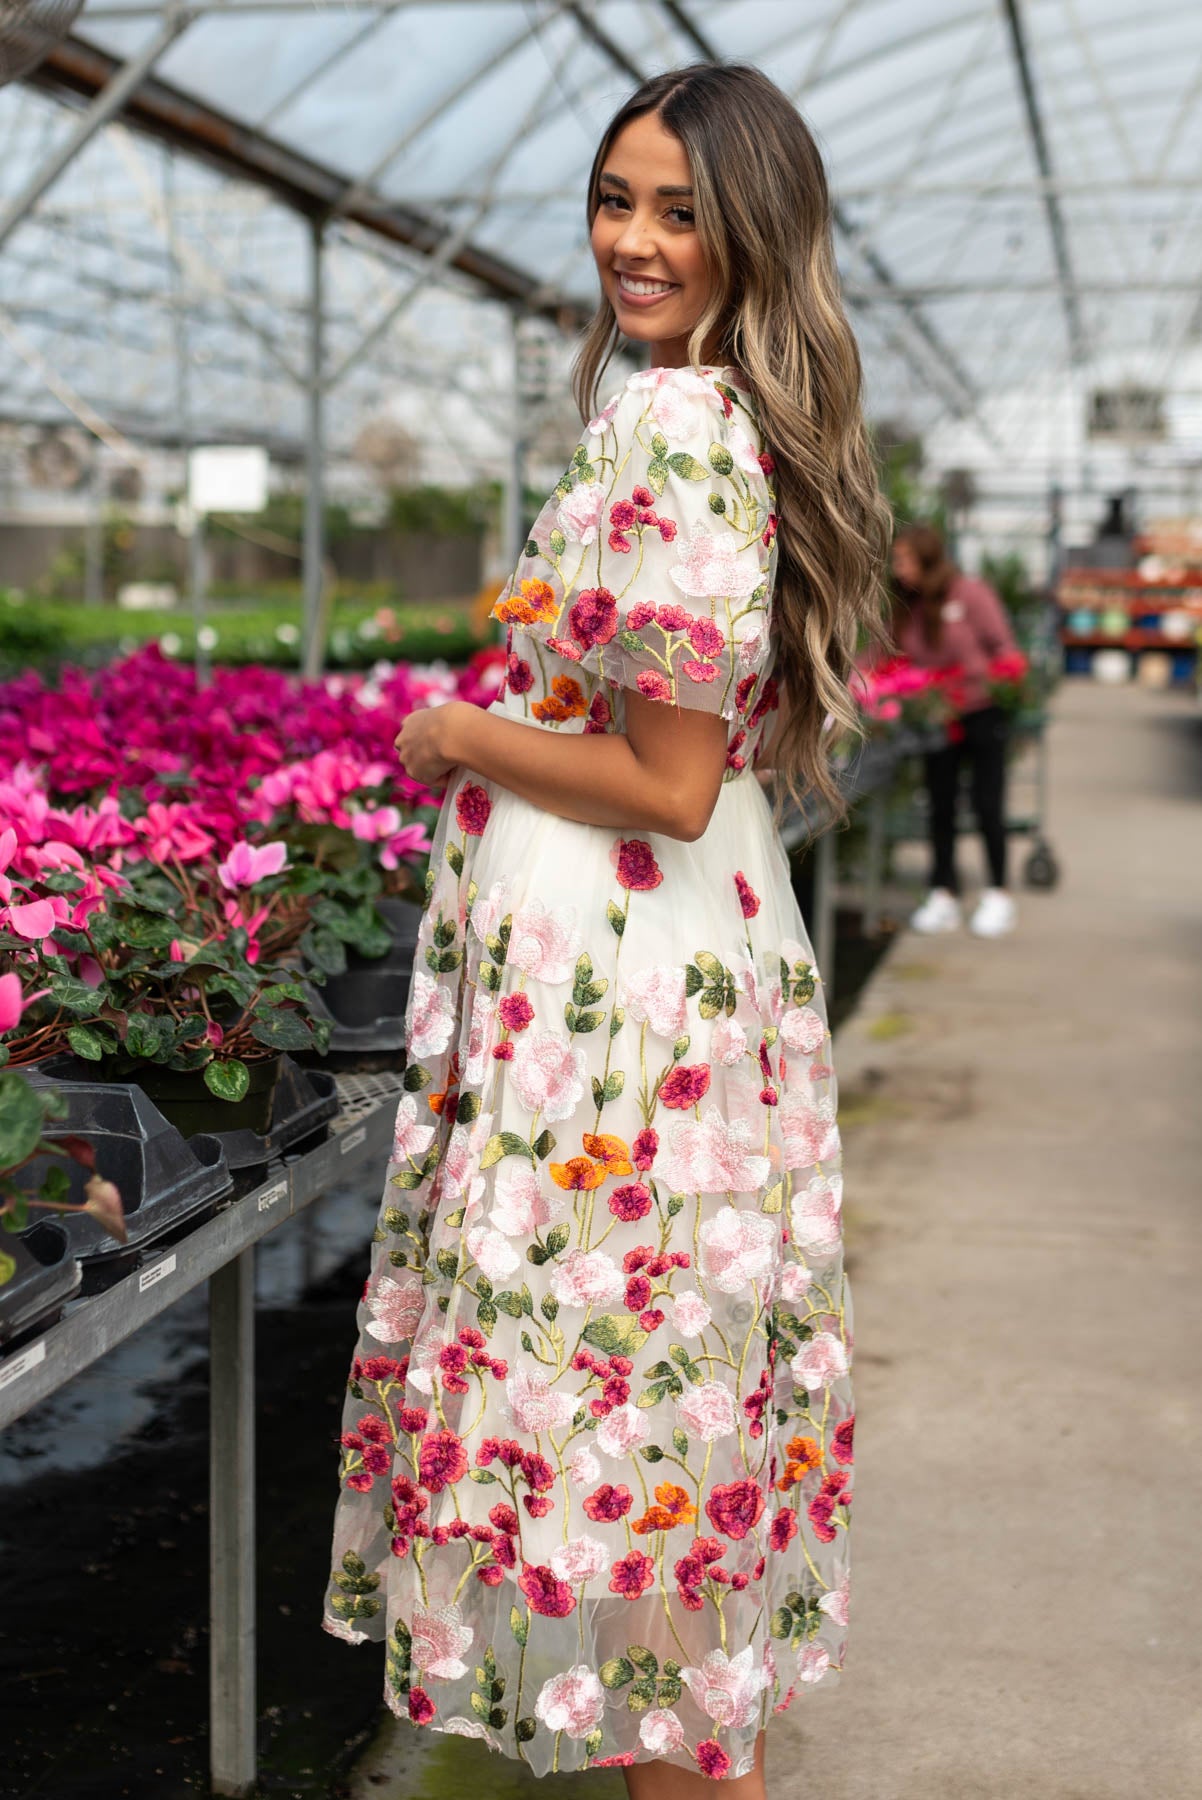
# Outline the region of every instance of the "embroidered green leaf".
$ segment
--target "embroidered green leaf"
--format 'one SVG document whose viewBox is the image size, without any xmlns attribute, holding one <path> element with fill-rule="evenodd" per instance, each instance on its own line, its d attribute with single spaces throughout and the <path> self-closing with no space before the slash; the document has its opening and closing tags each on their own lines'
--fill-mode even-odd
<svg viewBox="0 0 1202 1800">
<path fill-rule="evenodd" d="M 518 1743 L 523 1743 L 531 1741 L 537 1733 L 537 1722 L 534 1717 L 528 1716 L 515 1721 L 515 1737 Z"/>
<path fill-rule="evenodd" d="M 553 555 L 561 556 L 566 548 L 566 537 L 562 531 L 557 528 L 550 531 L 548 542 Z"/>
<path fill-rule="evenodd" d="M 457 1107 L 456 1116 L 458 1122 L 469 1123 L 477 1117 L 481 1109 L 480 1097 L 473 1093 L 465 1093 L 460 1096 Z"/>
<path fill-rule="evenodd" d="M 668 1381 L 657 1381 L 648 1386 L 639 1396 L 636 1402 L 637 1407 L 641 1409 L 648 1409 L 660 1403 L 668 1389 Z"/>
<path fill-rule="evenodd" d="M 525 1647 L 528 1641 L 529 1629 L 529 1623 L 528 1619 L 517 1606 L 512 1606 L 510 1614 L 510 1627 L 513 1637 L 520 1646 Z M 519 1720 L 518 1727 L 519 1732 L 523 1721 Z"/>
<path fill-rule="evenodd" d="M 556 1139 L 549 1129 L 545 1129 L 534 1142 L 533 1147 L 535 1155 L 540 1161 L 544 1160 L 556 1146 Z"/>
<path fill-rule="evenodd" d="M 650 1334 L 639 1325 L 636 1315 L 603 1314 L 589 1321 L 581 1333 L 582 1339 L 593 1347 L 611 1355 L 633 1356 L 641 1349 Z"/>
<path fill-rule="evenodd" d="M 547 1234 L 545 1241 L 547 1253 L 551 1256 L 556 1255 L 566 1247 L 570 1236 L 570 1228 L 566 1223 L 554 1226 Z"/>
<path fill-rule="evenodd" d="M 625 1656 L 616 1656 L 603 1663 L 597 1673 L 604 1687 L 612 1691 L 618 1690 L 635 1680 L 635 1668 Z"/>
<path fill-rule="evenodd" d="M 647 476 L 648 484 L 657 495 L 662 495 L 670 471 L 668 463 L 659 457 L 655 457 L 647 464 Z"/>
<path fill-rule="evenodd" d="M 684 1209 L 685 1199 L 683 1195 L 673 1195 L 669 1197 L 667 1205 L 667 1213 L 669 1217 L 675 1217 Z"/>
<path fill-rule="evenodd" d="M 451 867 L 456 876 L 461 876 L 463 871 L 464 863 L 463 853 L 460 847 L 448 843 L 445 847 L 445 854 L 446 860 Z"/>
<path fill-rule="evenodd" d="M 627 1655 L 630 1661 L 647 1676 L 654 1676 L 658 1674 L 658 1660 L 655 1654 L 649 1649 L 640 1645 L 627 1645 Z"/>
<path fill-rule="evenodd" d="M 682 1345 L 674 1344 L 669 1347 L 669 1357 L 678 1367 L 687 1368 L 691 1361 L 689 1353 Z"/>
<path fill-rule="evenodd" d="M 621 1029 L 625 1021 L 625 1009 L 616 1005 L 612 1010 L 610 1018 L 609 1035 L 611 1039 L 616 1036 Z"/>
<path fill-rule="evenodd" d="M 685 970 L 685 987 L 686 997 L 690 998 L 697 994 L 705 984 L 703 975 L 698 967 L 692 963 L 688 963 Z"/>
<path fill-rule="evenodd" d="M 559 1307 L 559 1303 L 553 1294 L 545 1294 L 540 1301 L 540 1311 L 548 1323 L 553 1323 L 557 1317 Z"/>
<path fill-rule="evenodd" d="M 489 1168 L 507 1156 L 520 1155 L 533 1162 L 534 1153 L 529 1143 L 518 1134 L 510 1131 L 504 1131 L 490 1137 L 481 1156 L 480 1168 Z"/>
<path fill-rule="evenodd" d="M 623 1091 L 625 1077 L 623 1071 L 612 1071 L 605 1080 L 603 1093 L 605 1101 L 611 1101 L 617 1099 Z"/>
<path fill-rule="evenodd" d="M 733 457 L 728 449 L 723 445 L 717 442 L 712 442 L 709 447 L 708 454 L 708 461 L 712 469 L 720 475 L 728 475 L 732 472 L 734 465 Z"/>
<path fill-rule="evenodd" d="M 487 1721 L 490 1709 L 489 1702 L 482 1693 L 473 1690 L 469 1697 L 470 1704 L 473 1711 L 481 1719 Z"/>
<path fill-rule="evenodd" d="M 708 479 L 709 470 L 688 452 L 681 451 L 670 454 L 666 459 L 669 467 L 673 472 L 685 479 L 692 481 Z"/>
<path fill-rule="evenodd" d="M 447 1215 L 445 1223 L 450 1229 L 457 1229 L 462 1226 L 466 1211 L 465 1207 L 459 1207 Z M 484 1289 L 488 1289 L 487 1279 L 481 1276 L 479 1285 Z M 483 1294 L 483 1298 L 489 1297 L 491 1290 Z"/>
<path fill-rule="evenodd" d="M 522 1316 L 522 1306 L 520 1297 L 517 1293 L 510 1291 L 504 1291 L 494 1296 L 495 1305 L 509 1316 L 516 1319 Z"/>
<path fill-rule="evenodd" d="M 627 1696 L 627 1708 L 633 1712 L 641 1712 L 654 1702 L 656 1693 L 654 1681 L 644 1678 L 635 1682 Z"/>
<path fill-rule="evenodd" d="M 697 951 L 694 957 L 696 964 L 710 982 L 720 982 L 724 977 L 725 972 L 721 962 L 717 956 L 708 951 Z"/>
<path fill-rule="evenodd" d="M 439 973 L 449 972 L 459 967 L 463 960 L 463 953 L 461 949 L 454 948 L 442 951 L 438 956 L 436 968 Z"/>
<path fill-rule="evenodd" d="M 723 515 L 726 511 L 726 503 L 724 497 L 720 495 L 711 493 L 708 497 L 708 504 L 711 511 L 718 515 Z"/>
<path fill-rule="evenodd" d="M 491 1301 L 481 1300 L 477 1307 L 477 1322 L 488 1336 L 497 1323 L 498 1315 L 497 1307 Z"/>
<path fill-rule="evenodd" d="M 667 455 L 668 447 L 668 440 L 658 431 L 652 435 L 651 447 L 655 455 L 661 458 Z"/>
<path fill-rule="evenodd" d="M 687 1434 L 679 1426 L 673 1429 L 672 1439 L 675 1450 L 682 1457 L 686 1457 L 688 1453 L 689 1442 Z"/>
<path fill-rule="evenodd" d="M 642 1447 L 639 1453 L 647 1462 L 653 1464 L 663 1460 L 664 1452 L 657 1445 L 647 1445 Z"/>
<path fill-rule="evenodd" d="M 580 1011 L 574 1015 L 574 1024 L 569 1021 L 569 1027 L 578 1033 L 588 1033 L 594 1031 L 603 1021 L 605 1013 L 598 1011 Z"/>
<path fill-rule="evenodd" d="M 793 1626 L 793 1615 L 788 1607 L 784 1606 L 778 1608 L 772 1613 L 769 1624 L 770 1636 L 779 1641 L 785 1641 L 790 1637 Z"/>
<path fill-rule="evenodd" d="M 495 992 L 499 990 L 502 978 L 500 969 L 488 962 L 482 962 L 479 969 L 478 979 L 483 986 L 491 992 Z"/>
<path fill-rule="evenodd" d="M 612 900 L 606 907 L 606 916 L 610 926 L 616 936 L 622 937 L 625 926 L 625 916 L 623 912 Z M 641 648 L 640 644 L 636 641 L 635 648 Z"/>
<path fill-rule="evenodd" d="M 678 1062 L 687 1054 L 690 1044 L 690 1038 L 687 1034 L 676 1040 L 673 1047 L 673 1063 Z"/>
<path fill-rule="evenodd" d="M 520 1341 L 522 1349 L 529 1355 L 534 1355 L 534 1347 L 532 1338 L 529 1332 L 523 1331 L 520 1335 Z"/>
<path fill-rule="evenodd" d="M 444 1248 L 437 1253 L 436 1264 L 439 1273 L 446 1279 L 454 1279 L 458 1270 L 458 1251 L 450 1248 Z"/>
<path fill-rule="evenodd" d="M 439 949 L 444 948 L 454 941 L 456 933 L 456 926 L 454 921 L 440 918 L 433 930 L 433 942 Z"/>
<path fill-rule="evenodd" d="M 421 1186 L 425 1178 L 421 1170 L 399 1170 L 391 1179 L 392 1184 L 406 1191 L 412 1191 Z"/>
</svg>

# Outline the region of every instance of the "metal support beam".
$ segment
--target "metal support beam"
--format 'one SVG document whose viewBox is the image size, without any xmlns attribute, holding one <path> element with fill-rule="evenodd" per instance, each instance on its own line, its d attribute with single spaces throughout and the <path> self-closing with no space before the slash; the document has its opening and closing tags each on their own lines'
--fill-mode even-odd
<svg viewBox="0 0 1202 1800">
<path fill-rule="evenodd" d="M 254 1792 L 256 1778 L 255 1545 L 254 1244 L 215 1272 L 209 1279 L 211 1384 L 210 1415 L 210 1739 L 213 1794 L 243 1799 Z"/>
<path fill-rule="evenodd" d="M 1043 203 L 1059 279 L 1068 334 L 1071 360 L 1078 365 L 1086 362 L 1088 351 L 1066 228 L 1058 194 L 1054 186 L 1055 172 L 1034 83 L 1024 28 L 1017 0 L 1000 0 L 1003 16 L 1008 29 L 1012 53 L 1019 79 L 1031 142 L 1040 174 L 1045 184 Z"/>
<path fill-rule="evenodd" d="M 322 219 L 311 220 L 308 359 L 306 387 L 307 425 L 306 440 L 307 470 L 303 538 L 303 608 L 302 669 L 308 678 L 316 678 L 324 650 L 322 626 L 322 598 L 325 576 L 325 532 L 324 528 L 325 472 L 324 262 L 325 228 Z"/>
<path fill-rule="evenodd" d="M 0 219 L 0 249 L 39 200 L 104 125 L 117 114 L 165 52 L 182 34 L 191 22 L 190 15 L 173 9 L 161 27 L 139 55 L 130 62 L 115 65 L 110 76 L 65 138 L 17 196 Z"/>
</svg>

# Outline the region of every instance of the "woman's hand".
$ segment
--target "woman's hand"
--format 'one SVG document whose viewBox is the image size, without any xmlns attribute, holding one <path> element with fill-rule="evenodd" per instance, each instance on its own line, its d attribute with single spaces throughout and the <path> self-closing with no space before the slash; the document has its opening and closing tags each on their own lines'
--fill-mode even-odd
<svg viewBox="0 0 1202 1800">
<path fill-rule="evenodd" d="M 394 746 L 407 774 L 428 787 L 439 787 L 447 782 L 460 759 L 454 748 L 456 717 L 467 703 L 459 701 L 450 701 L 441 706 L 418 709 L 405 719 L 394 741 Z"/>
</svg>

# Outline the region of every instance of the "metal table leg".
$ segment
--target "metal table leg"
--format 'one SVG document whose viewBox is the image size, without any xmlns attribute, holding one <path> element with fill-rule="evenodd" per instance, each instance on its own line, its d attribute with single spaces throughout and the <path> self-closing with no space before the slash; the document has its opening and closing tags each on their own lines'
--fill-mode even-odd
<svg viewBox="0 0 1202 1800">
<path fill-rule="evenodd" d="M 254 1276 L 255 1245 L 251 1245 L 209 1278 L 211 1383 L 210 1466 L 210 1745 L 212 1793 L 244 1800 L 256 1786 L 255 1547 Z"/>
<path fill-rule="evenodd" d="M 834 893 L 836 860 L 834 831 L 826 830 L 817 840 L 814 846 L 813 908 L 814 912 L 813 944 L 817 966 L 829 1007 L 834 985 Z"/>
</svg>

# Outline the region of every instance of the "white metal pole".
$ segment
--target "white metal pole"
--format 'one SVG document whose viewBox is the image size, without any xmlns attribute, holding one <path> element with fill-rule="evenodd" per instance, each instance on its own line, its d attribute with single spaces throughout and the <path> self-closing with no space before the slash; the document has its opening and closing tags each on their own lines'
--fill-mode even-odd
<svg viewBox="0 0 1202 1800">
<path fill-rule="evenodd" d="M 319 640 L 325 557 L 324 509 L 325 407 L 324 374 L 324 221 L 317 217 L 310 222 L 309 338 L 307 376 L 306 487 L 303 541 L 303 605 L 302 668 L 306 676 L 314 678 L 319 674 L 325 646 Z"/>
</svg>

